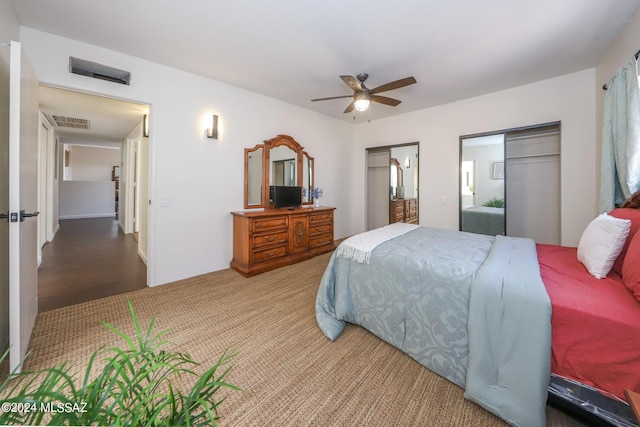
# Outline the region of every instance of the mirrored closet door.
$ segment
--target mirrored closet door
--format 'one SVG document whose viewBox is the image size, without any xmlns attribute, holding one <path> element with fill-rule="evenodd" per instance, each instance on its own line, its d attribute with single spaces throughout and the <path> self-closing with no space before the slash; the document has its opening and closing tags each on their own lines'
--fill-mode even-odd
<svg viewBox="0 0 640 427">
<path fill-rule="evenodd" d="M 529 237 L 539 243 L 560 244 L 560 123 L 553 123 L 479 135 L 460 137 L 460 230 L 470 232 L 491 235 L 501 234 L 518 237 Z"/>
<path fill-rule="evenodd" d="M 367 230 L 378 228 L 395 222 L 418 223 L 418 197 L 419 143 L 414 143 L 372 148 L 367 149 Z"/>
</svg>

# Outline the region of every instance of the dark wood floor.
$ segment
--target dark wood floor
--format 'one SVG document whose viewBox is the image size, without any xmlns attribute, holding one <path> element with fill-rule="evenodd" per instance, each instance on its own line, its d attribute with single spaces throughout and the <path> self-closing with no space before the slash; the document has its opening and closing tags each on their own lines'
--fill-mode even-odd
<svg viewBox="0 0 640 427">
<path fill-rule="evenodd" d="M 139 257 L 137 251 L 137 244 L 132 235 L 123 234 L 114 218 L 92 218 L 85 219 L 61 220 L 59 230 L 55 238 L 43 248 L 43 258 L 39 271 L 39 312 L 46 311 L 134 290 L 146 287 L 146 266 Z"/>
</svg>

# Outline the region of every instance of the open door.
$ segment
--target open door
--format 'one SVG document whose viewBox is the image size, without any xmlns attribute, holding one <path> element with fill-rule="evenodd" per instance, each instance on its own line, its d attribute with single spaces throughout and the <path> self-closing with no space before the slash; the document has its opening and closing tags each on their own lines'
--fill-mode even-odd
<svg viewBox="0 0 640 427">
<path fill-rule="evenodd" d="M 20 365 L 26 353 L 37 313 L 37 223 L 35 219 L 37 203 L 38 104 L 38 83 L 31 65 L 21 51 L 21 43 L 12 41 L 10 45 L 9 107 L 9 181 L 7 222 L 9 230 L 9 319 L 10 371 L 20 371 Z"/>
</svg>

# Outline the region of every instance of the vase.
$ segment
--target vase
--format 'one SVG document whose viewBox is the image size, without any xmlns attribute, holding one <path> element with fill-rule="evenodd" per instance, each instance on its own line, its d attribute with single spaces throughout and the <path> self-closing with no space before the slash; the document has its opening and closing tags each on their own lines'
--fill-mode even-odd
<svg viewBox="0 0 640 427">
<path fill-rule="evenodd" d="M 314 207 L 319 208 L 320 206 L 320 201 L 317 197 L 315 200 L 314 198 Z"/>
</svg>

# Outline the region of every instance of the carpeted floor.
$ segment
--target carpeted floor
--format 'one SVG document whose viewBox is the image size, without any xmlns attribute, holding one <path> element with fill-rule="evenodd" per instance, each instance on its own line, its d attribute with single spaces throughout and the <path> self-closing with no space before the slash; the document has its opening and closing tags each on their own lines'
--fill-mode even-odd
<svg viewBox="0 0 640 427">
<path fill-rule="evenodd" d="M 133 332 L 125 298 L 130 298 L 142 324 L 146 325 L 153 315 L 157 316 L 157 331 L 171 329 L 168 339 L 203 363 L 203 369 L 213 364 L 226 347 L 238 351 L 229 380 L 245 391 L 229 393 L 221 408 L 223 426 L 297 426 L 312 425 L 335 426 L 390 425 L 417 426 L 488 426 L 505 425 L 502 421 L 463 397 L 463 390 L 429 371 L 407 356 L 358 326 L 350 325 L 334 343 L 322 335 L 315 322 L 314 303 L 319 282 L 330 255 L 326 254 L 308 261 L 247 279 L 232 270 L 225 270 L 161 286 L 45 312 L 38 315 L 25 368 L 33 369 L 69 361 L 79 366 L 86 364 L 91 353 L 101 347 L 120 344 L 119 338 L 98 322 L 104 320 L 123 330 Z M 584 425 L 553 408 L 547 407 L 547 426 L 579 426 Z"/>
</svg>

